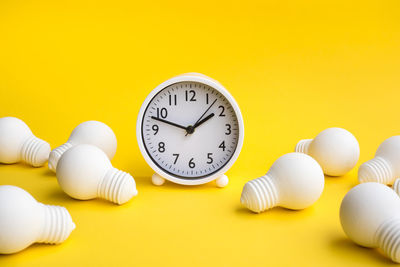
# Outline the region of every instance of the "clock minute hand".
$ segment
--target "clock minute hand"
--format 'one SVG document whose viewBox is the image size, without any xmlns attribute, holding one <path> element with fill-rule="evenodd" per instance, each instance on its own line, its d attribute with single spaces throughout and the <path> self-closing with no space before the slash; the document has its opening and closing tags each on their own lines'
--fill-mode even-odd
<svg viewBox="0 0 400 267">
<path fill-rule="evenodd" d="M 152 119 L 168 124 L 182 129 L 186 130 L 187 127 L 177 124 L 173 122 L 169 121 L 153 116 L 151 116 Z"/>
<path fill-rule="evenodd" d="M 202 118 L 210 109 L 215 103 L 217 100 L 216 98 L 212 103 L 201 116 L 196 122 L 194 125 L 198 124 L 198 123 Z"/>
<path fill-rule="evenodd" d="M 212 118 L 212 117 L 216 114 L 212 113 L 210 114 L 200 121 L 196 123 L 193 127 L 194 128 L 195 128 L 199 126 L 208 120 Z"/>
</svg>

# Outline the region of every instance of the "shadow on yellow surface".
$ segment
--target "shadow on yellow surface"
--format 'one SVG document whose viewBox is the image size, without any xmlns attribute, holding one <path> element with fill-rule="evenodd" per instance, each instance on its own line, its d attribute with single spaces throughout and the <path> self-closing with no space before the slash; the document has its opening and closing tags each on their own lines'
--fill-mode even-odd
<svg viewBox="0 0 400 267">
<path fill-rule="evenodd" d="M 353 242 L 346 238 L 338 238 L 332 240 L 330 244 L 332 248 L 338 255 L 338 256 L 345 257 L 349 258 L 350 261 L 352 257 L 348 257 L 349 253 L 356 255 L 357 254 L 362 257 L 366 257 L 372 263 L 379 263 L 387 265 L 398 266 L 398 264 L 393 262 L 378 249 L 374 249 L 362 247 L 357 245 Z"/>
</svg>

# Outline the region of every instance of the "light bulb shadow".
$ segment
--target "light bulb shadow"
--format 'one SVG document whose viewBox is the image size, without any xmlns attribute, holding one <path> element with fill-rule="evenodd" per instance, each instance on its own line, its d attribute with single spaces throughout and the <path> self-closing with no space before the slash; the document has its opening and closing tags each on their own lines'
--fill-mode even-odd
<svg viewBox="0 0 400 267">
<path fill-rule="evenodd" d="M 23 163 L 0 163 L 0 167 L 14 166 L 19 165 L 28 167 L 33 168 L 33 167 Z"/>
<path fill-rule="evenodd" d="M 344 176 L 333 176 L 325 174 L 324 175 L 325 179 L 340 179 L 342 177 Z"/>
<path fill-rule="evenodd" d="M 330 186 L 328 185 L 332 183 L 336 184 L 341 183 L 346 183 L 346 188 L 350 189 L 359 184 L 359 183 L 356 176 L 355 180 L 353 175 L 351 175 L 347 174 L 342 176 L 330 176 L 325 174 L 325 186 Z"/>
<path fill-rule="evenodd" d="M 46 168 L 42 173 L 43 176 L 53 178 L 57 179 L 56 178 L 56 174 L 50 170 Z"/>
<path fill-rule="evenodd" d="M 398 266 L 398 264 L 394 262 L 389 258 L 383 254 L 380 249 L 368 248 L 360 246 L 356 244 L 347 238 L 343 237 L 344 238 L 337 238 L 330 241 L 330 247 L 334 250 L 335 254 L 339 254 L 343 257 L 347 257 L 351 260 L 354 260 L 354 255 L 360 255 L 360 257 L 368 257 L 368 260 L 373 261 L 377 263 Z"/>
<path fill-rule="evenodd" d="M 311 207 L 307 209 L 303 210 L 293 210 L 281 207 L 275 207 L 260 213 L 257 213 L 252 211 L 241 205 L 238 205 L 235 210 L 236 213 L 241 216 L 252 216 L 254 219 L 254 216 L 266 216 L 277 217 L 277 215 L 280 219 L 284 218 L 289 220 L 293 220 L 292 216 L 298 216 L 300 215 L 306 217 L 310 216 L 309 214 L 305 215 L 306 211 L 307 210 L 311 210 L 312 208 Z"/>
<path fill-rule="evenodd" d="M 7 164 L 4 164 L 5 165 L 11 165 L 26 169 L 38 169 L 47 168 L 47 164 L 45 164 L 41 166 L 37 166 L 37 167 L 30 165 L 27 163 L 21 161 L 19 162 Z M 1 163 L 0 165 L 2 164 L 4 163 Z"/>
<path fill-rule="evenodd" d="M 29 165 L 22 162 L 18 162 L 16 163 L 0 163 L 0 167 L 4 167 L 4 168 L 8 167 L 10 168 L 14 167 L 15 168 L 30 169 L 32 170 L 33 169 L 39 169 L 42 167 L 34 167 Z"/>
<path fill-rule="evenodd" d="M 53 250 L 48 252 L 50 253 L 55 250 L 56 249 L 63 249 L 62 247 L 66 245 L 66 243 L 70 242 L 69 239 L 67 239 L 61 244 L 54 244 L 38 243 L 34 243 L 26 248 L 16 253 L 8 254 L 0 254 L 0 259 L 2 258 L 4 259 L 14 257 L 21 256 L 25 254 L 32 253 L 36 253 L 40 251 L 42 251 L 47 248 L 47 249 L 51 250 Z M 1 261 L 0 264 L 1 266 Z"/>
<path fill-rule="evenodd" d="M 36 251 L 44 249 L 46 247 L 51 247 L 56 246 L 58 245 L 54 245 L 42 243 L 33 243 L 33 244 L 26 248 L 21 251 L 15 253 L 9 254 L 0 254 L 0 260 L 1 258 L 5 259 L 8 258 L 17 257 L 21 256 L 27 253 L 32 253 Z"/>
<path fill-rule="evenodd" d="M 357 179 L 356 181 L 352 181 L 348 183 L 347 184 L 347 191 L 348 191 L 356 186 L 360 184 L 360 181 L 359 183 Z M 391 186 L 389 185 L 388 185 L 389 187 Z"/>
<path fill-rule="evenodd" d="M 79 201 L 72 198 L 65 193 L 58 187 L 57 189 L 50 191 L 48 191 L 46 198 L 47 199 L 51 199 L 52 201 L 52 203 L 60 203 L 55 205 L 74 204 L 75 202 L 79 203 L 77 202 Z"/>
<path fill-rule="evenodd" d="M 42 175 L 51 177 L 49 176 L 56 178 L 55 173 L 51 172 L 47 167 L 47 165 L 38 167 L 34 167 L 29 165 L 22 162 L 18 162 L 20 163 L 9 163 L 11 164 L 0 163 L 0 168 L 4 168 L 4 169 L 8 168 L 13 169 L 11 168 L 18 169 L 27 170 L 31 171 L 35 170 L 38 171 L 42 171 Z"/>
<path fill-rule="evenodd" d="M 63 244 L 53 244 L 39 243 L 35 243 L 30 246 L 22 251 L 20 252 L 25 252 L 25 251 L 29 252 L 33 252 L 45 249 L 46 248 L 52 249 L 57 248 L 61 246 L 63 246 Z M 68 239 L 64 242 L 68 242 L 69 241 Z"/>
<path fill-rule="evenodd" d="M 56 189 L 48 193 L 46 197 L 47 199 L 51 199 L 52 202 L 47 204 L 66 206 L 68 208 L 74 206 L 82 205 L 85 203 L 89 205 L 93 205 L 95 203 L 97 206 L 97 203 L 103 206 L 108 206 L 110 207 L 121 206 L 119 205 L 111 202 L 100 198 L 98 198 L 87 200 L 83 200 L 75 199 L 71 197 L 65 193 L 60 189 Z"/>
</svg>

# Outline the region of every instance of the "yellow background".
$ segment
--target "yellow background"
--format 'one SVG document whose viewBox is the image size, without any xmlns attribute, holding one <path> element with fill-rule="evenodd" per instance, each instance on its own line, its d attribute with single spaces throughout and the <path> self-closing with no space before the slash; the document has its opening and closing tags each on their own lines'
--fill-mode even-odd
<svg viewBox="0 0 400 267">
<path fill-rule="evenodd" d="M 66 242 L 57 246 L 35 245 L 17 254 L 0 257 L 0 266 L 36 265 L 69 266 L 81 265 L 106 266 L 115 265 L 152 266 L 341 266 L 390 265 L 391 261 L 382 256 L 379 251 L 358 247 L 346 238 L 341 228 L 338 215 L 340 203 L 346 192 L 357 183 L 357 168 L 340 178 L 327 177 L 323 196 L 311 208 L 296 212 L 277 208 L 259 215 L 253 214 L 240 206 L 239 199 L 244 183 L 265 173 L 273 162 L 284 153 L 291 152 L 298 140 L 313 137 L 327 127 L 339 126 L 351 131 L 358 139 L 361 149 L 359 164 L 371 158 L 379 144 L 385 139 L 400 132 L 400 1 L 388 1 L 136 1 L 21 1 L 1 0 L 0 5 L 0 116 L 13 116 L 23 119 L 37 136 L 49 142 L 53 148 L 65 142 L 73 128 L 81 122 L 94 119 L 110 125 L 118 137 L 118 151 L 112 162 L 115 167 L 130 172 L 136 179 L 139 195 L 125 205 L 117 206 L 101 200 L 85 201 L 73 200 L 61 191 L 53 174 L 45 167 L 36 169 L 23 165 L 0 165 L 0 184 L 11 184 L 27 189 L 39 202 L 66 206 L 78 226 Z M 161 187 L 154 187 L 150 181 L 152 171 L 142 158 L 136 142 L 135 130 L 136 118 L 143 99 L 156 85 L 173 76 L 192 71 L 203 73 L 220 81 L 235 97 L 243 113 L 245 125 L 245 143 L 239 159 L 229 172 L 230 185 L 220 190 L 213 184 L 191 187 L 180 186 L 168 183 Z"/>
</svg>

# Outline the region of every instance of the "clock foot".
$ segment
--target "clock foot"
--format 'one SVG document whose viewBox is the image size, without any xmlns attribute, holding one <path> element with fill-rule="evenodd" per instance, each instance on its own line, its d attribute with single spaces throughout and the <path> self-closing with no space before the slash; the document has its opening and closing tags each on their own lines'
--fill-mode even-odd
<svg viewBox="0 0 400 267">
<path fill-rule="evenodd" d="M 165 179 L 160 176 L 159 175 L 155 173 L 155 174 L 152 175 L 152 183 L 155 185 L 160 186 L 164 184 L 165 183 Z"/>
<path fill-rule="evenodd" d="M 227 176 L 226 175 L 222 175 L 222 176 L 216 179 L 216 183 L 217 187 L 221 187 L 220 188 L 224 187 L 228 184 L 229 180 Z"/>
</svg>

